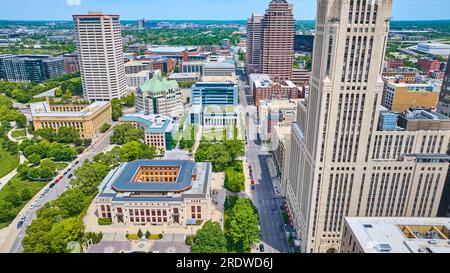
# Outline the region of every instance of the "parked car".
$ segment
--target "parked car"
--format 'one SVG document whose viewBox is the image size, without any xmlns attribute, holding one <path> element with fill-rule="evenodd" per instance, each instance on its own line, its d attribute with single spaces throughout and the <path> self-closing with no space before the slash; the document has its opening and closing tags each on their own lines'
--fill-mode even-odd
<svg viewBox="0 0 450 273">
<path fill-rule="evenodd" d="M 251 179 L 251 184 L 254 185 L 255 183 L 254 179 Z"/>
<path fill-rule="evenodd" d="M 30 205 L 30 209 L 32 209 L 36 206 L 35 205 L 34 203 Z"/>
<path fill-rule="evenodd" d="M 78 159 L 77 161 L 75 161 L 74 165 L 75 163 L 75 165 L 79 164 L 79 163 Z"/>
<path fill-rule="evenodd" d="M 19 221 L 17 225 L 17 228 L 21 228 L 23 225 L 23 221 Z"/>
<path fill-rule="evenodd" d="M 253 185 L 251 185 L 251 190 L 255 190 L 255 186 Z"/>
<path fill-rule="evenodd" d="M 49 186 L 49 188 L 53 188 L 55 185 L 55 183 L 51 183 Z"/>
<path fill-rule="evenodd" d="M 260 252 L 264 252 L 265 250 L 264 244 L 260 244 L 259 247 Z"/>
<path fill-rule="evenodd" d="M 69 177 L 69 179 L 73 177 L 73 174 L 69 174 L 68 179 Z"/>
</svg>

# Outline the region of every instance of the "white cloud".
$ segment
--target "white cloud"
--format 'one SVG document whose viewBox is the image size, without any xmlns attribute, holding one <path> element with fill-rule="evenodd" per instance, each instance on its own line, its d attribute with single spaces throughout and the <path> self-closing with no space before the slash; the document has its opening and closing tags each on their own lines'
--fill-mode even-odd
<svg viewBox="0 0 450 273">
<path fill-rule="evenodd" d="M 81 0 L 66 0 L 66 3 L 70 6 L 77 6 L 81 5 Z"/>
</svg>

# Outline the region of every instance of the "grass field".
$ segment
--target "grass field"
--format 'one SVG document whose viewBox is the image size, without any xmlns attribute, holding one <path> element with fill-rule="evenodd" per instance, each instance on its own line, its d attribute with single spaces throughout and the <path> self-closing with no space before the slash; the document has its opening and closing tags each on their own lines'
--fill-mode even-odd
<svg viewBox="0 0 450 273">
<path fill-rule="evenodd" d="M 36 182 L 28 180 L 24 180 L 19 177 L 19 175 L 15 175 L 0 191 L 0 203 L 4 202 L 12 205 L 12 207 L 7 210 L 8 216 L 1 218 L 9 219 L 0 223 L 0 229 L 5 227 L 9 225 L 16 216 L 29 200 L 41 190 L 48 182 Z M 28 189 L 29 195 L 24 193 L 24 189 Z"/>
<path fill-rule="evenodd" d="M 5 150 L 0 146 L 0 178 L 3 177 L 9 173 L 16 168 L 19 163 L 19 157 L 17 154 L 15 155 L 10 154 L 9 152 Z"/>
<path fill-rule="evenodd" d="M 202 136 L 203 137 L 208 141 L 213 141 L 214 139 L 218 141 L 220 141 L 228 139 L 233 139 L 234 131 L 234 125 L 230 125 L 225 128 L 208 128 L 204 127 L 203 129 Z"/>
<path fill-rule="evenodd" d="M 18 139 L 26 137 L 26 133 L 25 129 L 17 129 L 19 130 L 14 130 L 12 133 L 12 137 L 16 139 Z"/>
</svg>

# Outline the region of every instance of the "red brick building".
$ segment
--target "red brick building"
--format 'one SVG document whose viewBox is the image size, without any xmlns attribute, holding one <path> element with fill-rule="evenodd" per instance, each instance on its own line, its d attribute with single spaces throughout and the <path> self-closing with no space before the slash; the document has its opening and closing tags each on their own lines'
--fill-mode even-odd
<svg viewBox="0 0 450 273">
<path fill-rule="evenodd" d="M 289 99 L 295 99 L 304 98 L 303 89 L 297 86 L 291 81 L 285 81 L 282 83 L 264 80 L 262 81 L 256 80 L 252 82 L 253 86 L 253 99 L 256 106 L 259 107 L 260 101 L 264 100 Z"/>
<path fill-rule="evenodd" d="M 391 60 L 387 61 L 387 68 L 391 69 L 394 68 L 404 67 L 404 61 L 402 60 Z"/>
<path fill-rule="evenodd" d="M 421 59 L 418 61 L 418 65 L 423 69 L 421 70 L 425 73 L 427 73 L 431 70 L 434 71 L 438 71 L 440 70 L 441 62 L 437 60 L 427 59 Z"/>
<path fill-rule="evenodd" d="M 155 70 L 161 70 L 161 73 L 166 74 L 167 74 L 171 73 L 174 69 L 176 64 L 176 60 L 171 58 L 163 58 L 159 59 L 156 59 L 152 61 L 152 69 Z"/>
<path fill-rule="evenodd" d="M 79 61 L 78 56 L 77 54 L 66 54 L 63 56 L 64 62 L 64 69 L 65 73 L 74 73 L 80 71 Z"/>
</svg>

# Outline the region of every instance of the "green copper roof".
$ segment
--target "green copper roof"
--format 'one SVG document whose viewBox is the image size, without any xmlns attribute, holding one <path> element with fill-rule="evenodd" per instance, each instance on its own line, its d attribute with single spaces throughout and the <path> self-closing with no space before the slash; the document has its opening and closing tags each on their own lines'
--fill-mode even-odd
<svg viewBox="0 0 450 273">
<path fill-rule="evenodd" d="M 178 89 L 179 87 L 177 81 L 173 80 L 167 81 L 169 80 L 164 79 L 160 73 L 155 73 L 155 74 L 151 79 L 147 81 L 140 87 L 143 93 L 144 92 L 155 93 L 159 93 L 166 92 L 171 89 Z"/>
</svg>

